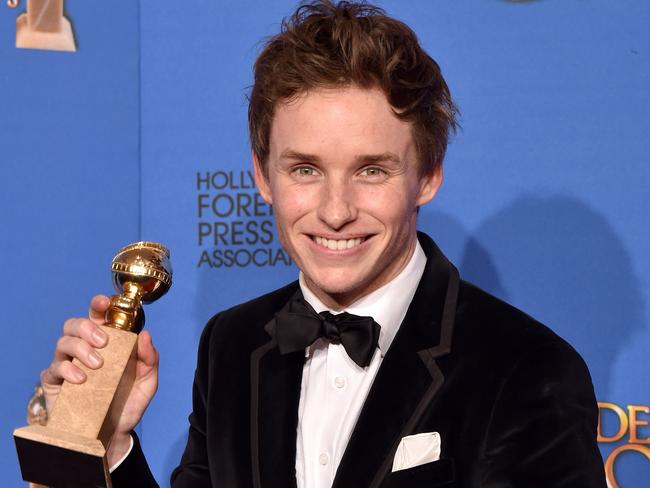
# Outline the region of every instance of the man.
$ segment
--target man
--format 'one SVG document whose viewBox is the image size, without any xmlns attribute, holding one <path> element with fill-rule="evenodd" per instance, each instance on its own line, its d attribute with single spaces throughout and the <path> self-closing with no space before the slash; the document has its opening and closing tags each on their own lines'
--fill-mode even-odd
<svg viewBox="0 0 650 488">
<path fill-rule="evenodd" d="M 442 181 L 442 164 L 449 130 L 455 128 L 455 108 L 437 64 L 421 49 L 411 29 L 370 5 L 322 2 L 302 6 L 266 46 L 256 63 L 249 117 L 256 183 L 263 198 L 274 207 L 279 238 L 301 271 L 298 282 L 216 315 L 205 328 L 199 348 L 188 443 L 171 483 L 175 487 L 389 487 L 446 486 L 469 487 L 605 487 L 604 475 L 595 437 L 597 412 L 588 370 L 571 346 L 530 317 L 465 282 L 428 236 L 416 232 L 417 209 L 434 197 Z M 108 452 L 115 486 L 156 486 L 132 432 L 156 390 L 158 357 L 147 331 L 139 337 L 138 378 Z M 92 300 L 89 319 L 68 320 L 51 366 L 41 376 L 50 406 L 62 381 L 83 382 L 83 374 L 69 362 L 75 356 L 90 367 L 99 367 L 105 339 L 98 328 L 108 304 L 105 296 Z"/>
</svg>

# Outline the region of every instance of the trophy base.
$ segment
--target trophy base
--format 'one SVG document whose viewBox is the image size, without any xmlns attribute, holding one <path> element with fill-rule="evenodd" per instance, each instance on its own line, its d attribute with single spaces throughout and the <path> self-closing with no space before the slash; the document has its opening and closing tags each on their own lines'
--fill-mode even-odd
<svg viewBox="0 0 650 488">
<path fill-rule="evenodd" d="M 108 488 L 112 486 L 105 456 L 105 448 L 99 440 L 85 438 L 80 436 L 38 425 L 33 425 L 14 430 L 14 437 L 23 479 L 30 482 L 61 488 L 79 488 L 83 487 Z"/>
<path fill-rule="evenodd" d="M 28 15 L 25 13 L 19 16 L 16 21 L 16 47 L 21 48 L 73 52 L 77 51 L 70 21 L 64 17 L 61 20 L 61 30 L 58 32 L 50 32 L 36 31 L 29 28 L 28 21 Z"/>
</svg>

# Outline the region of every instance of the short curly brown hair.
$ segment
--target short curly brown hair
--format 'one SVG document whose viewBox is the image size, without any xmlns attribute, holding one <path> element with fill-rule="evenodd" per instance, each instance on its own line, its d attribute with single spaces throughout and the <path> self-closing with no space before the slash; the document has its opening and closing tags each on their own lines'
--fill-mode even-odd
<svg viewBox="0 0 650 488">
<path fill-rule="evenodd" d="M 249 99 L 248 121 L 252 149 L 266 175 L 272 121 L 276 105 L 315 88 L 331 88 L 354 85 L 364 88 L 379 88 L 385 94 L 397 117 L 412 123 L 413 135 L 420 161 L 420 173 L 426 174 L 442 165 L 450 130 L 455 131 L 457 127 L 457 110 L 438 65 L 421 47 L 414 32 L 404 23 L 387 16 L 383 9 L 369 4 L 340 1 L 319 0 L 301 4 L 291 17 L 283 19 L 281 32 L 267 41 L 254 66 L 254 82 Z"/>
</svg>

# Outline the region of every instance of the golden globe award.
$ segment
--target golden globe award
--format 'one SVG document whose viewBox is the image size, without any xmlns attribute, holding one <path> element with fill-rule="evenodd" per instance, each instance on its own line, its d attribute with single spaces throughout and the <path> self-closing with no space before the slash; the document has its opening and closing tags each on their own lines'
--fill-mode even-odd
<svg viewBox="0 0 650 488">
<path fill-rule="evenodd" d="M 142 305 L 155 301 L 167 292 L 173 281 L 168 249 L 157 243 L 143 241 L 125 246 L 112 261 L 113 281 L 118 294 L 111 297 L 111 304 L 106 315 L 106 324 L 102 326 L 109 338 L 106 346 L 100 350 L 105 364 L 98 370 L 89 369 L 76 359 L 72 362 L 86 373 L 87 379 L 82 385 L 64 382 L 46 425 L 31 425 L 14 430 L 14 434 L 23 480 L 50 486 L 63 487 L 112 487 L 106 457 L 106 450 L 134 381 L 137 352 L 137 333 L 141 331 L 144 324 Z"/>
<path fill-rule="evenodd" d="M 76 51 L 74 36 L 70 22 L 64 15 L 63 0 L 27 0 L 27 7 L 26 12 L 20 15 L 16 21 L 16 48 L 24 48 L 63 51 Z M 7 0 L 8 7 L 17 8 L 20 0 Z"/>
</svg>

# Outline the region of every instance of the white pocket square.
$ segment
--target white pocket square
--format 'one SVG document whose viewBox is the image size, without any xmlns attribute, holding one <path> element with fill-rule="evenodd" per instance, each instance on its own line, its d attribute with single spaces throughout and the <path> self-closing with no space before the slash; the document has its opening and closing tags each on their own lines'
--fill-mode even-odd
<svg viewBox="0 0 650 488">
<path fill-rule="evenodd" d="M 392 472 L 403 470 L 438 460 L 440 456 L 441 446 L 441 440 L 438 432 L 431 432 L 429 433 L 422 433 L 404 437 L 401 441 L 395 454 L 392 470 Z"/>
</svg>

